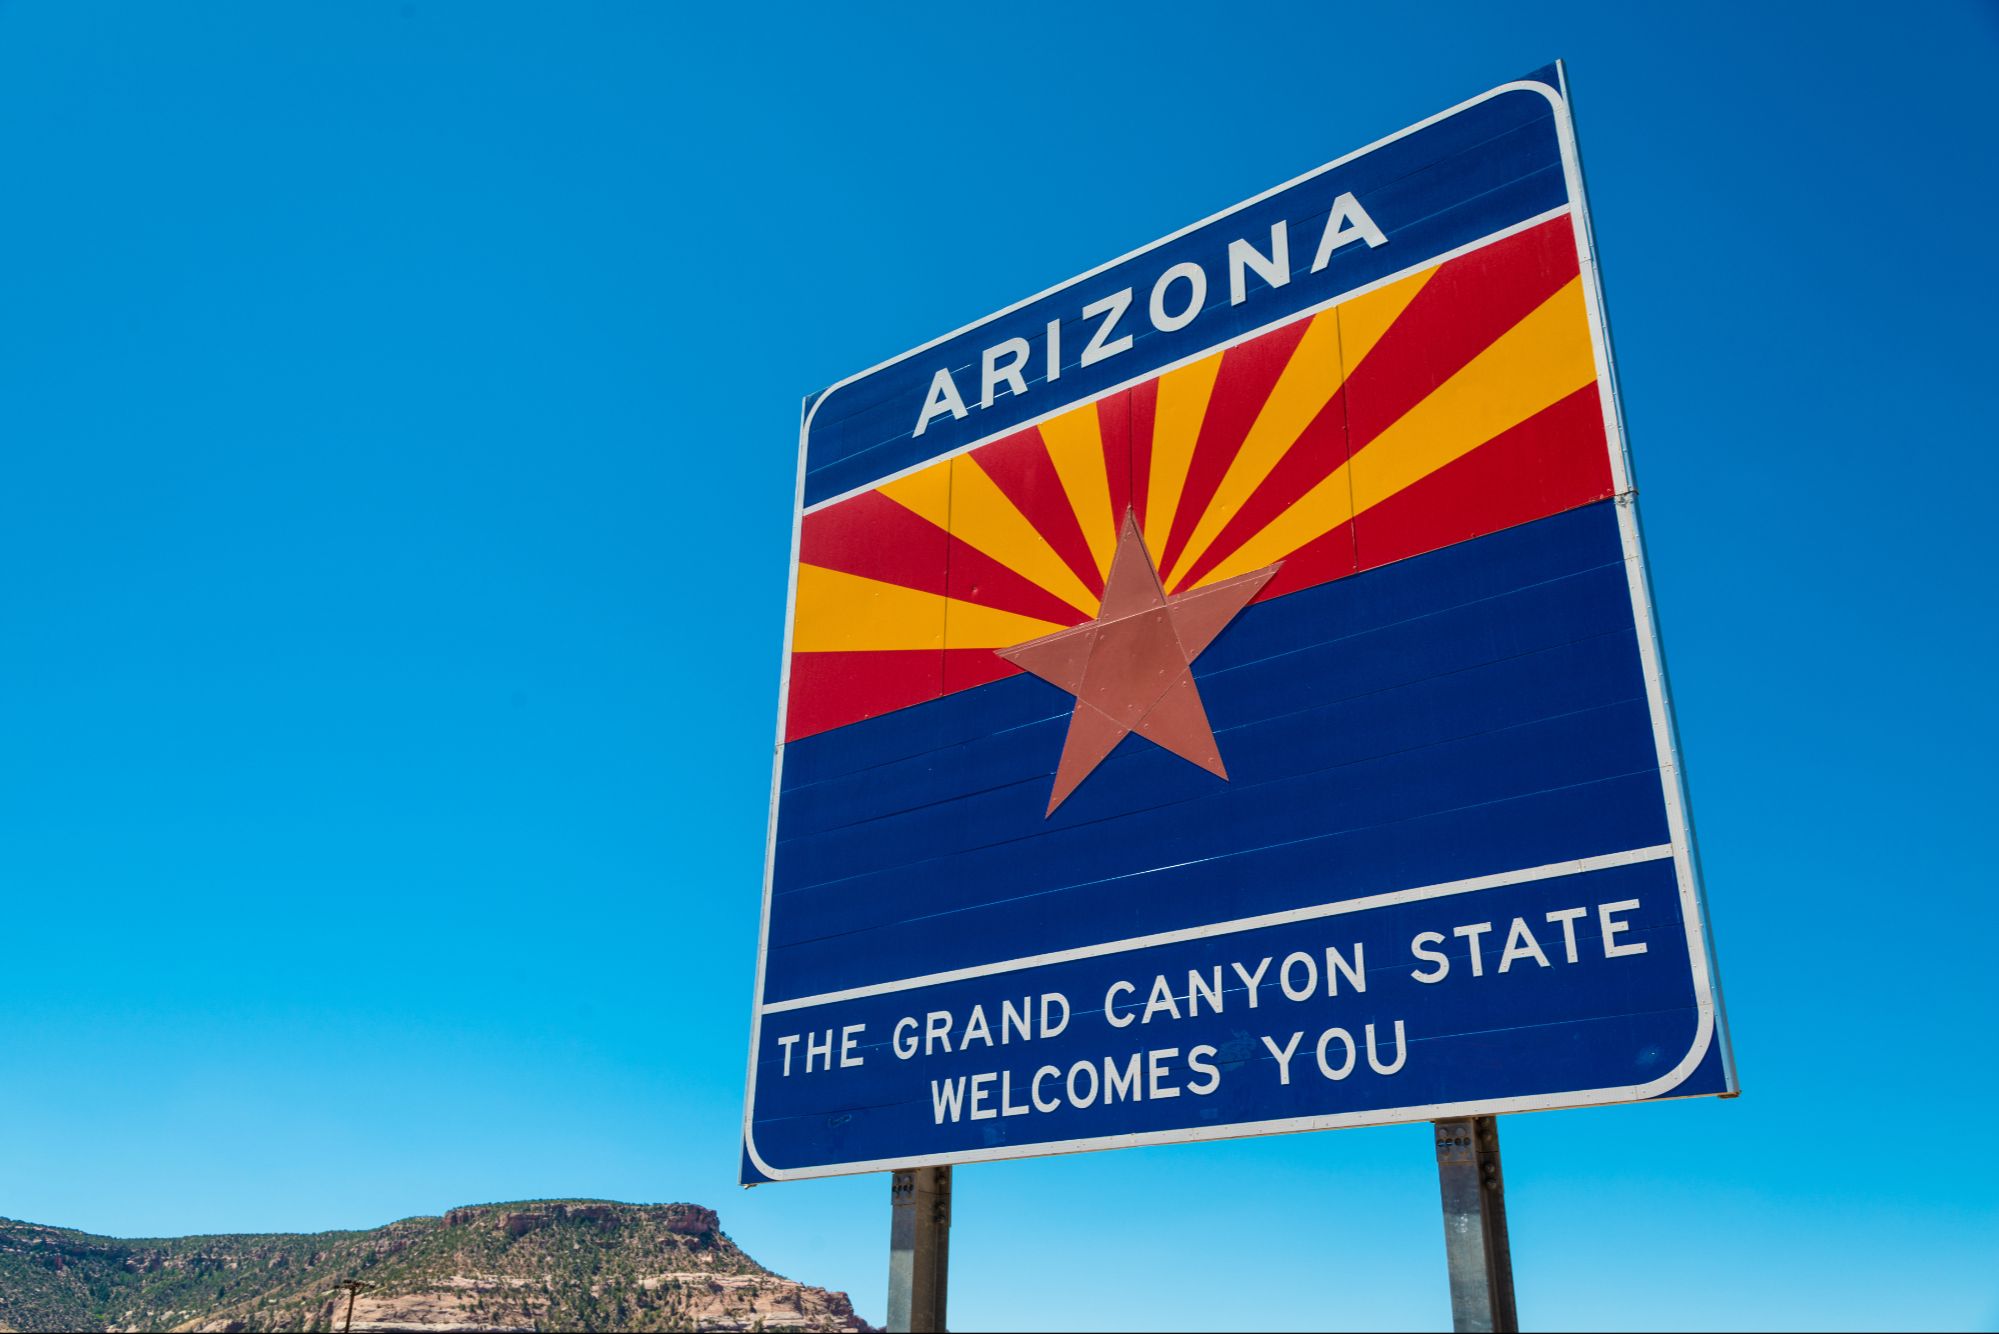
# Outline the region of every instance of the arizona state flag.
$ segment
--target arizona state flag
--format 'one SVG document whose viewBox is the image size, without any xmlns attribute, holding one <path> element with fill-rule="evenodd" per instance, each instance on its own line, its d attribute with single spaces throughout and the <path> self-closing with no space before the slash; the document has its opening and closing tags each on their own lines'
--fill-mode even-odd
<svg viewBox="0 0 1999 1334">
<path fill-rule="evenodd" d="M 899 444 L 805 456 L 746 1139 L 746 1180 L 1436 1114 L 1438 1108 L 1554 1105 L 1727 1089 L 1658 672 L 1559 86 L 1552 70 L 1408 131 L 1359 161 L 1403 151 L 1426 171 L 1324 172 L 1310 209 L 1210 221 L 1208 253 L 1167 246 L 1128 288 L 1092 303 L 1050 294 L 1020 318 L 931 357 L 942 369 L 860 398 L 830 430 L 898 432 Z M 1090 351 L 1135 346 L 1161 368 L 1089 393 Z M 1253 298 L 1309 300 L 1308 279 L 1322 299 L 1277 319 Z"/>
</svg>

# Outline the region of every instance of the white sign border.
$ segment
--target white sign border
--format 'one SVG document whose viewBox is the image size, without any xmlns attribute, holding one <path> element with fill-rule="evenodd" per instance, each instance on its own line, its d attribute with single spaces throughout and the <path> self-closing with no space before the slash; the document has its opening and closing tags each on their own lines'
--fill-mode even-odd
<svg viewBox="0 0 1999 1334">
<path fill-rule="evenodd" d="M 744 1152 L 758 1171 L 772 1181 L 799 1180 L 956 1163 L 1003 1160 L 1117 1148 L 1624 1103 L 1666 1097 L 1698 1067 L 1719 1034 L 1727 1097 L 1739 1092 L 1712 949 L 1708 911 L 1693 844 L 1684 777 L 1637 514 L 1621 399 L 1604 310 L 1601 280 L 1562 62 L 1557 61 L 1558 90 L 1538 80 L 1516 80 L 1497 87 L 1037 294 L 842 380 L 807 401 L 802 415 L 755 986 L 742 1130 Z M 1566 213 L 1571 216 L 1595 356 L 1622 544 L 1668 819 L 1671 856 L 1676 871 L 1698 1011 L 1696 1035 L 1685 1057 L 1663 1076 L 1638 1085 L 1124 1134 L 785 1169 L 770 1166 L 755 1149 L 752 1120 L 763 1015 L 800 1006 L 794 1002 L 765 1006 L 765 975 L 802 524 L 805 513 L 806 447 L 816 409 L 837 390 L 1495 97 L 1517 90 L 1544 95 L 1554 110 L 1570 203 L 1278 320 L 1031 419 L 809 507 L 818 509 L 1080 406 L 1363 294 Z M 972 977 L 1015 965 L 1011 962 L 962 971 Z M 1527 877 L 1518 872 L 1487 878 L 1512 883 Z M 1468 889 L 1491 887 L 1482 883 L 1458 882 Z M 1421 889 L 1389 897 L 1420 896 Z"/>
</svg>

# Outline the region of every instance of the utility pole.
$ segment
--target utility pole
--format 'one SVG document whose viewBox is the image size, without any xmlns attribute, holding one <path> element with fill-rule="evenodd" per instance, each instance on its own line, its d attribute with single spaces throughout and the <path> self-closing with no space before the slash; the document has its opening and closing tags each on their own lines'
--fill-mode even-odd
<svg viewBox="0 0 1999 1334">
<path fill-rule="evenodd" d="M 351 1326 L 355 1299 L 360 1291 L 372 1289 L 372 1285 L 357 1279 L 346 1279 L 338 1282 L 336 1286 L 346 1291 L 348 1298 L 347 1308 L 343 1325 L 343 1334 L 351 1334 Z"/>
</svg>

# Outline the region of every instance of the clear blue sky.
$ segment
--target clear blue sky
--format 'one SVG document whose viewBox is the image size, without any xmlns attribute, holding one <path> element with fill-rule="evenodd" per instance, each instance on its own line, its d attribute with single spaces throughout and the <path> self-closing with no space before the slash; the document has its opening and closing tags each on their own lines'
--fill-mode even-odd
<svg viewBox="0 0 1999 1334">
<path fill-rule="evenodd" d="M 734 1187 L 800 395 L 1547 61 L 1569 60 L 1745 1096 L 1509 1119 L 1504 1126 L 1522 1314 L 1535 1326 L 1971 1326 L 1999 1323 L 1999 1196 L 1989 1139 L 1995 1079 L 1993 560 L 1994 79 L 1999 21 L 1991 4 L 1349 7 L 799 7 L 453 3 L 0 3 L 0 811 L 0 1214 L 121 1234 L 358 1227 L 469 1202 L 556 1194 L 704 1202 L 764 1262 L 884 1313 L 886 1180 Z M 1444 1327 L 1448 1322 L 1434 1167 L 1422 1126 L 961 1168 L 952 1297 L 958 1327 Z"/>
</svg>

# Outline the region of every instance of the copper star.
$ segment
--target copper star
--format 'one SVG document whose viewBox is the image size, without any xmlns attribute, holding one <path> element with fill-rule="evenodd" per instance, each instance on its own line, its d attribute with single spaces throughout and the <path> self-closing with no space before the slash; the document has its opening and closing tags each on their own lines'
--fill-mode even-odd
<svg viewBox="0 0 1999 1334">
<path fill-rule="evenodd" d="M 1190 665 L 1276 573 L 1278 565 L 1168 597 L 1133 514 L 1128 510 L 1107 579 L 1099 615 L 1090 622 L 995 652 L 1006 660 L 1077 697 L 1048 808 L 1049 816 L 1129 732 L 1136 733 L 1226 780 L 1227 776 Z"/>
</svg>

